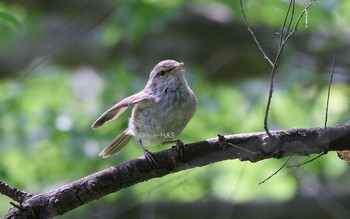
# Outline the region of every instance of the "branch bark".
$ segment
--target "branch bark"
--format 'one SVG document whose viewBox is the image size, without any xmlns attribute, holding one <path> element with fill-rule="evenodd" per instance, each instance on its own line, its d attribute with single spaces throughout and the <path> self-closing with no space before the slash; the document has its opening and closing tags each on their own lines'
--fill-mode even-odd
<svg viewBox="0 0 350 219">
<path fill-rule="evenodd" d="M 281 158 L 287 156 L 309 156 L 307 155 L 323 152 L 326 147 L 331 151 L 350 150 L 350 125 L 345 126 L 337 125 L 338 126 L 328 127 L 326 134 L 323 127 L 317 128 L 295 129 L 272 131 L 273 138 L 269 137 L 265 132 L 222 136 L 186 145 L 186 150 L 183 151 L 182 156 L 179 155 L 175 147 L 153 154 L 158 166 L 157 168 L 143 157 L 137 158 L 101 171 L 97 172 L 52 191 L 27 197 L 20 205 L 12 208 L 4 218 L 48 218 L 63 214 L 82 205 L 102 197 L 108 194 L 115 192 L 143 181 L 192 168 L 206 165 L 224 160 L 237 159 L 244 161 L 256 162 L 264 159 L 275 158 Z"/>
<path fill-rule="evenodd" d="M 0 182 L 0 193 L 6 196 L 7 196 L 17 202 L 21 203 L 29 197 L 33 195 L 19 190 L 1 181 Z"/>
</svg>

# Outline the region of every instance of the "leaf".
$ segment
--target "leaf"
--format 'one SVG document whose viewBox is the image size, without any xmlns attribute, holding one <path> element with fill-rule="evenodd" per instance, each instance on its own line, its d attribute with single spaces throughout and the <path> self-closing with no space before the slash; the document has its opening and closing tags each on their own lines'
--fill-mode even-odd
<svg viewBox="0 0 350 219">
<path fill-rule="evenodd" d="M 18 28 L 22 27 L 21 26 L 21 24 L 17 18 L 12 14 L 5 12 L 1 12 L 0 10 L 0 20 L 6 21 L 6 22 L 10 23 Z"/>
</svg>

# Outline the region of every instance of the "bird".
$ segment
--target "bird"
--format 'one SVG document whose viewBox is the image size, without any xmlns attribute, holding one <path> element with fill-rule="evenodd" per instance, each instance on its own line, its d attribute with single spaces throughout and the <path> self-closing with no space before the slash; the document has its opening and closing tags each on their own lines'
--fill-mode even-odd
<svg viewBox="0 0 350 219">
<path fill-rule="evenodd" d="M 180 140 L 174 140 L 182 131 L 191 119 L 196 111 L 197 100 L 196 96 L 189 86 L 185 77 L 184 63 L 173 60 L 165 60 L 158 63 L 151 72 L 146 86 L 139 92 L 123 99 L 110 108 L 99 117 L 92 125 L 92 129 L 97 129 L 108 121 L 117 119 L 120 115 L 124 113 L 129 106 L 133 106 L 131 117 L 129 118 L 128 127 L 123 131 L 106 147 L 102 150 L 99 156 L 105 158 L 116 154 L 128 144 L 132 137 L 135 137 L 136 141 L 141 147 L 146 158 L 156 164 L 151 152 L 144 147 L 175 142 L 177 146 L 184 146 Z"/>
</svg>

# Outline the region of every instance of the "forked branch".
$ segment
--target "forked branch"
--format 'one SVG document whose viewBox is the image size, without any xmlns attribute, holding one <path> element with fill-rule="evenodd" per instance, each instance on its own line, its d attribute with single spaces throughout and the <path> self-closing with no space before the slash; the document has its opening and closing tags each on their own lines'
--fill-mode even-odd
<svg viewBox="0 0 350 219">
<path fill-rule="evenodd" d="M 315 1 L 316 0 L 311 0 L 309 4 L 303 9 L 296 22 L 292 30 L 291 29 L 295 14 L 295 0 L 291 0 L 286 13 L 282 27 L 280 32 L 279 45 L 276 55 L 273 62 L 271 60 L 267 55 L 255 35 L 254 31 L 251 29 L 246 17 L 243 7 L 242 0 L 240 0 L 241 10 L 248 30 L 252 36 L 260 51 L 272 67 L 271 71 L 270 80 L 269 92 L 266 107 L 264 119 L 264 129 L 266 133 L 269 137 L 273 138 L 269 130 L 268 125 L 268 119 L 273 92 L 274 79 L 278 68 L 282 53 L 286 44 L 292 35 L 296 32 L 298 27 L 301 20 Z"/>
</svg>

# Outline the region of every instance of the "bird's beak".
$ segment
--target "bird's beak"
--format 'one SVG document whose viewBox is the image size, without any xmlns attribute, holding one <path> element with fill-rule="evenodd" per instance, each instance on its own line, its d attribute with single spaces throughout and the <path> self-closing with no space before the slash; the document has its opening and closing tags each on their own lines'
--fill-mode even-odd
<svg viewBox="0 0 350 219">
<path fill-rule="evenodd" d="M 182 68 L 183 70 L 184 64 L 185 63 L 181 62 L 173 69 L 172 70 L 170 73 L 172 74 L 176 73 L 181 72 Z"/>
</svg>

